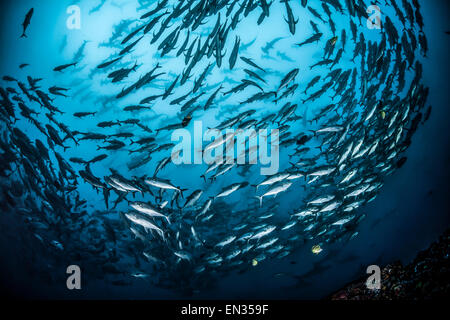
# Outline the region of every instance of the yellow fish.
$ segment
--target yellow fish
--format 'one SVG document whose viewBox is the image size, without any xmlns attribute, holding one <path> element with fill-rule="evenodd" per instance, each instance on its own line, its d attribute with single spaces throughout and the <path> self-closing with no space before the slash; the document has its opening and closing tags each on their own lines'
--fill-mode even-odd
<svg viewBox="0 0 450 320">
<path fill-rule="evenodd" d="M 314 245 L 311 250 L 313 252 L 311 253 L 318 254 L 323 251 L 323 250 L 320 245 Z"/>
</svg>

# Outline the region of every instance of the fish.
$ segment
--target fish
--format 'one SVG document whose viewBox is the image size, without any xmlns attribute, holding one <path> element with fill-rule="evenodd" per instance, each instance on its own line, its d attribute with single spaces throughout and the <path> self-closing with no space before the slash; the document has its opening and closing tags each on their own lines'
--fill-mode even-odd
<svg viewBox="0 0 450 320">
<path fill-rule="evenodd" d="M 290 32 L 293 35 L 295 35 L 296 29 L 295 27 L 299 20 L 300 19 L 295 20 L 291 7 L 290 8 L 288 0 L 281 1 L 285 3 L 285 5 L 288 18 L 287 21 L 285 18 L 285 20 L 288 24 Z"/>
<path fill-rule="evenodd" d="M 260 206 L 261 208 L 262 206 L 264 196 L 265 197 L 274 195 L 272 196 L 276 197 L 279 193 L 286 191 L 292 184 L 292 182 L 284 182 L 273 187 L 260 196 L 254 196 L 259 200 Z"/>
<path fill-rule="evenodd" d="M 264 72 L 266 72 L 266 70 L 260 67 L 252 61 L 252 59 L 245 57 L 241 56 L 240 59 L 249 65 L 258 69 Z"/>
<path fill-rule="evenodd" d="M 22 38 L 27 37 L 26 32 L 31 22 L 32 17 L 34 12 L 34 8 L 31 8 L 27 13 L 22 24 L 23 30 L 23 32 L 20 38 Z"/>
<path fill-rule="evenodd" d="M 290 174 L 288 173 L 283 172 L 274 175 L 267 178 L 262 182 L 257 185 L 254 185 L 257 191 L 259 187 L 267 185 L 271 185 L 275 183 L 280 182 L 288 178 Z"/>
<path fill-rule="evenodd" d="M 174 186 L 170 183 L 170 181 L 153 178 L 151 179 L 145 179 L 145 182 L 151 186 L 162 189 L 171 190 L 173 190 L 180 193 L 182 195 L 183 195 L 183 191 L 185 190 Z"/>
<path fill-rule="evenodd" d="M 98 69 L 102 69 L 107 67 L 113 64 L 123 58 L 122 57 L 122 56 L 119 57 L 114 59 L 103 63 L 97 66 Z"/>
<path fill-rule="evenodd" d="M 241 183 L 235 183 L 228 186 L 224 188 L 215 196 L 214 196 L 213 200 L 218 199 L 216 198 L 226 197 L 233 193 L 239 189 L 245 188 L 248 184 L 248 182 L 243 182 Z"/>
<path fill-rule="evenodd" d="M 277 90 L 276 89 L 276 94 L 278 94 L 278 92 L 289 85 L 295 79 L 299 72 L 299 68 L 298 70 L 297 68 L 292 70 L 281 80 L 281 82 Z"/>
<path fill-rule="evenodd" d="M 161 213 L 157 209 L 146 203 L 142 202 L 130 202 L 129 204 L 133 209 L 150 217 L 161 217 L 165 219 L 166 219 L 167 223 L 170 224 L 170 218 L 165 215 Z"/>
<path fill-rule="evenodd" d="M 187 208 L 194 206 L 198 200 L 199 200 L 203 193 L 203 190 L 195 190 L 191 195 L 187 197 L 186 201 L 182 209 Z"/>
<path fill-rule="evenodd" d="M 262 49 L 262 51 L 266 54 L 268 54 L 271 48 L 272 49 L 276 43 L 283 39 L 286 39 L 283 37 L 278 37 L 268 42 L 267 42 L 265 46 Z"/>
<path fill-rule="evenodd" d="M 66 69 L 70 67 L 75 66 L 79 63 L 77 62 L 69 64 L 67 64 L 58 66 L 53 69 L 53 71 L 60 72 L 61 72 Z"/>
<path fill-rule="evenodd" d="M 132 222 L 142 227 L 146 230 L 152 230 L 156 231 L 164 240 L 164 231 L 151 222 L 150 220 L 142 216 L 135 213 L 125 213 L 125 217 Z"/>
<path fill-rule="evenodd" d="M 238 37 L 236 37 L 235 44 L 232 52 L 229 59 L 229 66 L 231 70 L 233 69 L 236 63 L 239 50 L 240 42 L 240 38 Z"/>
</svg>

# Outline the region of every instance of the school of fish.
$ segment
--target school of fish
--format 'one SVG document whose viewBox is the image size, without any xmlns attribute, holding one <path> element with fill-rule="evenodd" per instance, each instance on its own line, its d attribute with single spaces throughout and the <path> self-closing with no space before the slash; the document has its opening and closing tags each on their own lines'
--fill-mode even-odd
<svg viewBox="0 0 450 320">
<path fill-rule="evenodd" d="M 312 254 L 320 254 L 331 243 L 349 241 L 358 235 L 358 225 L 365 216 L 359 209 L 375 199 L 387 177 L 404 165 L 407 159 L 404 154 L 420 124 L 428 120 L 432 108 L 426 105 L 429 90 L 422 82 L 422 62 L 428 50 L 419 0 L 374 1 L 384 14 L 377 39 L 366 40 L 369 0 L 290 1 L 286 0 L 162 0 L 158 2 L 141 0 L 137 16 L 118 24 L 112 38 L 101 44 L 112 52 L 90 70 L 115 88 L 115 94 L 93 104 L 97 109 L 82 109 L 69 115 L 59 104 L 75 97 L 84 99 L 82 81 L 71 87 L 47 83 L 36 74 L 20 78 L 3 74 L 0 90 L 1 149 L 0 160 L 2 211 L 16 214 L 35 241 L 34 253 L 81 265 L 89 277 L 104 278 L 116 285 L 130 285 L 134 279 L 144 279 L 160 287 L 191 293 L 208 288 L 217 278 L 234 272 L 245 273 L 267 260 L 286 259 L 298 249 L 307 246 Z M 189 166 L 176 167 L 170 158 L 174 144 L 170 139 L 171 131 L 182 128 L 191 129 L 195 120 L 202 120 L 205 126 L 220 129 L 279 129 L 280 171 L 270 176 L 259 175 L 259 165 L 218 163 L 200 166 L 202 171 L 191 185 L 178 183 L 177 179 Z M 248 55 L 252 43 L 243 43 L 236 29 L 250 19 L 257 21 L 251 28 L 266 28 L 265 20 L 270 16 L 286 26 L 286 34 L 257 49 L 261 56 Z M 276 48 L 281 43 L 290 43 L 293 51 L 314 50 L 317 62 L 311 66 Z M 82 67 L 85 42 L 72 61 L 57 66 L 50 72 L 70 74 Z M 78 189 L 87 184 L 104 209 L 92 208 Z M 24 20 L 21 41 L 29 39 L 36 7 L 28 12 Z M 121 108 L 118 118 L 105 118 L 103 111 L 125 100 L 133 102 Z M 88 131 L 62 119 L 63 115 L 74 120 L 96 121 L 97 126 Z M 107 175 L 101 173 L 106 161 L 127 156 L 127 166 L 114 166 L 114 161 L 109 162 Z M 139 46 L 157 52 L 152 58 L 132 55 Z M 224 141 L 204 143 L 204 150 L 225 146 Z M 96 157 L 84 158 L 83 146 L 95 151 Z M 214 84 L 207 80 L 212 74 L 223 79 Z M 174 59 L 184 67 L 169 70 Z M 337 17 L 346 19 L 347 24 L 335 23 Z M 246 152 L 255 154 L 257 150 L 247 145 Z M 144 93 L 146 97 L 137 99 L 135 95 Z M 26 72 L 27 63 L 19 67 Z"/>
</svg>

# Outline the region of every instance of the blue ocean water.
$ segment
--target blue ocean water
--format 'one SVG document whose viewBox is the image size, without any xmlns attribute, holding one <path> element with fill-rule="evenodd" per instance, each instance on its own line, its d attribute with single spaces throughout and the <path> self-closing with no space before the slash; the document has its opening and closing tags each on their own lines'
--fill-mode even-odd
<svg viewBox="0 0 450 320">
<path fill-rule="evenodd" d="M 326 245 L 322 254 L 312 255 L 310 241 L 283 259 L 267 259 L 245 273 L 214 274 L 214 287 L 189 297 L 204 298 L 321 298 L 350 281 L 365 275 L 365 268 L 372 264 L 383 264 L 396 260 L 409 261 L 420 250 L 425 248 L 448 227 L 449 138 L 447 131 L 449 85 L 447 81 L 449 37 L 443 32 L 448 30 L 448 5 L 445 1 L 421 2 L 429 50 L 426 58 L 420 59 L 423 64 L 423 84 L 431 88 L 428 104 L 433 106 L 431 117 L 417 132 L 405 155 L 409 158 L 405 165 L 388 177 L 375 200 L 358 209 L 356 214 L 367 216 L 357 227 L 358 236 L 350 241 Z M 111 121 L 136 117 L 153 130 L 172 123 L 179 116 L 176 109 L 163 103 L 155 103 L 151 110 L 133 114 L 125 113 L 122 109 L 152 95 L 160 94 L 184 68 L 184 58 L 160 57 L 148 38 L 109 71 L 138 64 L 137 70 L 119 84 L 111 84 L 102 70 L 95 67 L 113 56 L 120 49 L 110 44 L 138 26 L 138 18 L 149 9 L 136 10 L 141 6 L 137 1 L 77 1 L 47 1 L 18 1 L 2 3 L 0 74 L 24 79 L 28 75 L 42 80 L 46 88 L 54 85 L 71 89 L 66 100 L 59 97 L 54 101 L 64 113 L 57 118 L 73 130 L 115 133 L 117 128 L 100 131 L 96 126 L 99 121 Z M 276 3 L 271 9 L 271 14 L 259 27 L 256 22 L 259 15 L 251 13 L 230 34 L 222 68 L 213 68 L 203 86 L 211 91 L 222 84 L 228 89 L 240 82 L 245 66 L 240 60 L 232 71 L 228 67 L 228 55 L 232 52 L 235 34 L 240 36 L 241 45 L 249 47 L 239 52 L 268 69 L 267 86 L 277 87 L 282 75 L 299 66 L 302 89 L 313 77 L 308 67 L 322 59 L 323 43 L 296 48 L 292 44 L 306 40 L 312 33 L 309 21 L 313 17 L 296 3 L 292 4 L 295 17 L 299 19 L 295 36 L 291 36 L 286 22 L 284 4 Z M 187 297 L 182 293 L 157 287 L 146 280 L 133 280 L 129 286 L 115 286 L 105 279 L 84 278 L 82 291 L 67 291 L 65 282 L 49 281 L 42 275 L 33 274 L 28 270 L 46 265 L 46 257 L 37 257 L 35 261 L 20 261 L 18 252 L 34 249 L 23 245 L 30 242 L 2 238 L 2 261 L 6 261 L 3 276 L 8 282 L 8 289 L 18 295 L 66 298 L 144 298 L 157 299 Z M 238 104 L 249 94 L 219 98 L 217 106 L 201 116 L 205 127 L 214 126 L 239 112 L 257 108 L 259 116 L 278 110 L 282 104 L 266 103 L 249 107 Z M 134 170 L 129 170 L 130 158 L 129 152 L 107 152 L 110 156 L 104 161 L 92 165 L 92 171 L 99 177 L 108 176 L 110 167 L 127 176 L 151 175 L 157 162 L 163 158 L 163 154 L 154 156 L 151 163 Z M 204 181 L 199 177 L 208 166 L 168 166 L 163 176 L 180 186 L 188 185 L 190 191 L 204 187 Z M 122 89 L 138 80 L 144 73 L 152 69 L 158 62 L 164 65 L 165 78 L 124 99 L 114 98 Z M 296 190 L 277 196 L 279 216 L 297 209 L 299 198 L 307 197 L 307 189 L 293 186 Z M 81 182 L 78 188 L 81 198 L 87 200 L 89 212 L 93 214 L 106 211 L 102 194 L 95 192 L 89 184 Z M 88 142 L 68 149 L 64 154 L 64 158 L 79 157 L 90 159 L 98 155 L 97 144 Z M 300 108 L 297 114 L 311 120 L 327 102 L 329 97 L 310 103 L 303 103 L 295 95 Z M 81 29 L 69 30 L 66 25 L 68 7 L 75 4 L 81 8 Z M 225 186 L 244 179 L 236 171 L 207 187 L 213 195 Z M 1 229 L 17 230 L 18 238 L 31 238 L 17 220 L 6 217 Z M 72 264 L 62 254 L 58 264 L 48 268 L 57 279 L 64 278 L 66 265 Z M 19 39 L 23 17 L 32 6 L 35 12 L 25 39 Z M 252 203 L 256 200 L 248 193 L 233 195 L 229 200 L 231 205 Z M 261 53 L 261 48 L 277 37 L 282 38 L 266 58 Z M 36 128 L 24 121 L 18 125 L 29 136 L 39 135 Z M 380 31 L 364 28 L 366 41 L 379 39 Z M 342 28 L 347 28 L 348 18 L 335 15 L 338 35 Z M 69 68 L 62 73 L 52 71 L 55 66 L 79 61 L 77 66 Z M 72 114 L 79 111 L 97 112 L 96 117 L 77 119 Z M 197 67 L 191 82 L 204 70 L 209 61 L 202 61 Z M 216 19 L 212 18 L 196 32 L 213 29 Z M 358 65 L 344 58 L 339 64 L 340 68 L 352 68 Z M 282 171 L 289 165 L 287 154 L 282 153 L 280 158 Z M 301 120 L 292 125 L 292 131 L 304 130 L 305 122 Z M 170 142 L 170 134 L 162 134 L 157 136 L 161 144 Z M 173 98 L 189 93 L 188 87 L 178 88 Z M 323 28 L 324 40 L 334 36 L 328 28 Z M 308 275 L 300 281 L 283 274 Z M 310 1 L 310 5 L 320 9 L 319 1 Z M 22 70 L 17 67 L 23 63 L 31 64 Z M 148 8 L 155 4 L 149 0 L 143 7 Z M 352 43 L 348 29 L 348 47 Z M 121 28 L 123 33 L 115 34 Z"/>
</svg>

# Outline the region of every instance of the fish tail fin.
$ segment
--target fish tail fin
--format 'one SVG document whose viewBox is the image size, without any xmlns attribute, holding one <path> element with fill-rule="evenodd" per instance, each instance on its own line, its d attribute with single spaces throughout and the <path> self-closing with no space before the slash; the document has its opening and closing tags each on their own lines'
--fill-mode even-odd
<svg viewBox="0 0 450 320">
<path fill-rule="evenodd" d="M 20 37 L 21 38 L 27 38 L 27 36 L 24 32 Z"/>
<path fill-rule="evenodd" d="M 262 207 L 263 196 L 255 196 L 255 198 L 257 198 L 259 200 L 260 208 Z"/>
<path fill-rule="evenodd" d="M 184 200 L 183 192 L 189 189 L 180 189 L 182 188 L 179 189 L 180 191 L 181 196 Z"/>
</svg>

